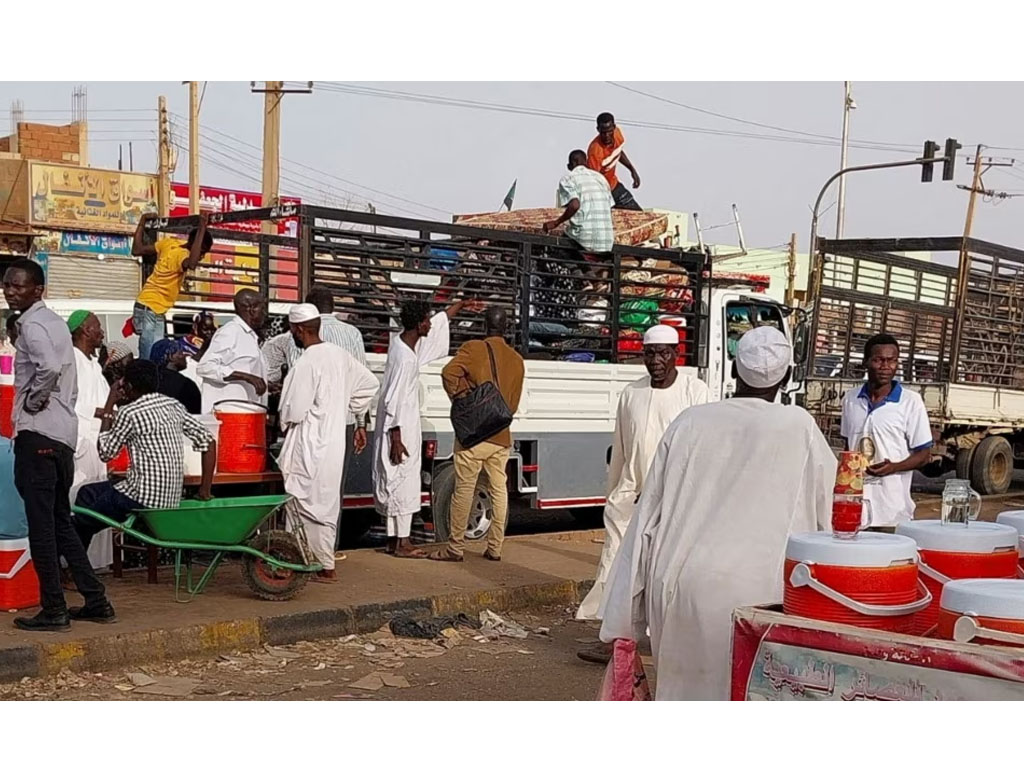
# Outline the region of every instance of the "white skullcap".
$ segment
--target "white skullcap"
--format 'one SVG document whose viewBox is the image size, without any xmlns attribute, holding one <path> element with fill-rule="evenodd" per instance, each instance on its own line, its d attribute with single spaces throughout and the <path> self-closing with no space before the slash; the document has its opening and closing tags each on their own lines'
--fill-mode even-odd
<svg viewBox="0 0 1024 768">
<path fill-rule="evenodd" d="M 665 344 L 674 346 L 679 344 L 679 334 L 677 329 L 668 325 L 661 324 L 653 326 L 646 331 L 643 338 L 643 345 Z"/>
<path fill-rule="evenodd" d="M 780 383 L 792 364 L 792 349 L 788 340 L 777 328 L 770 326 L 760 326 L 745 333 L 740 339 L 737 345 L 735 359 L 738 375 L 748 386 L 758 389 L 767 389 Z"/>
<path fill-rule="evenodd" d="M 297 324 L 302 324 L 320 318 L 319 310 L 314 305 L 307 303 L 293 305 L 289 310 L 288 319 L 290 323 Z"/>
</svg>

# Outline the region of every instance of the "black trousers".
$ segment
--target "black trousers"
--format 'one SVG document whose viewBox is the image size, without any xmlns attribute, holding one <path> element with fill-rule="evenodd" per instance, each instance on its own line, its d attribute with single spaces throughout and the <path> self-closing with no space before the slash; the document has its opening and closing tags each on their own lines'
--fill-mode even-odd
<svg viewBox="0 0 1024 768">
<path fill-rule="evenodd" d="M 93 572 L 86 550 L 73 526 L 69 496 L 74 474 L 74 452 L 70 447 L 37 433 L 24 431 L 15 438 L 15 485 L 24 502 L 28 525 L 32 560 L 39 579 L 41 608 L 48 614 L 60 614 L 67 610 L 60 574 L 59 557 L 63 557 L 68 565 L 77 588 L 90 608 L 106 604 L 105 589 Z"/>
<path fill-rule="evenodd" d="M 634 198 L 630 191 L 620 182 L 611 190 L 614 202 L 614 209 L 641 211 L 644 210 Z"/>
</svg>

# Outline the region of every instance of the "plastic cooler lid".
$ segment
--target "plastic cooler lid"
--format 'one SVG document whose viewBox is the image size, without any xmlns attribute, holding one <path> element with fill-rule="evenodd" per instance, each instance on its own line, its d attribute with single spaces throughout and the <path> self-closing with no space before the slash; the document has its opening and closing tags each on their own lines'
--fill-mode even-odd
<svg viewBox="0 0 1024 768">
<path fill-rule="evenodd" d="M 1014 527 L 1020 535 L 1024 536 L 1024 509 L 1018 510 L 1007 510 L 998 514 L 996 520 L 997 523 Z"/>
<path fill-rule="evenodd" d="M 897 526 L 896 533 L 914 539 L 920 549 L 940 552 L 989 553 L 998 549 L 1017 548 L 1019 535 L 1016 529 L 1009 526 L 986 522 L 956 523 L 943 524 L 938 520 L 919 520 L 901 523 Z"/>
<path fill-rule="evenodd" d="M 886 567 L 901 561 L 918 561 L 917 545 L 914 540 L 904 536 L 883 533 L 863 532 L 851 539 L 838 539 L 828 532 L 813 532 L 790 535 L 786 550 L 786 559 L 790 560 L 831 565 L 859 567 Z"/>
<path fill-rule="evenodd" d="M 941 598 L 941 608 L 956 614 L 970 614 L 982 617 L 1016 620 L 1024 620 L 1024 580 L 1012 579 L 964 579 L 951 581 L 944 585 Z"/>
</svg>

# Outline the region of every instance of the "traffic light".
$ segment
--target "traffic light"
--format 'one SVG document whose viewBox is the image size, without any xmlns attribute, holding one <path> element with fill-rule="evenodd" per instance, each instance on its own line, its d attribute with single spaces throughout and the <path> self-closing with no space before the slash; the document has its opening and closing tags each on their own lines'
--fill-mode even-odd
<svg viewBox="0 0 1024 768">
<path fill-rule="evenodd" d="M 954 138 L 947 138 L 945 143 L 943 165 L 942 181 L 950 181 L 954 179 L 954 166 L 957 150 L 963 147 Z"/>
<path fill-rule="evenodd" d="M 935 158 L 938 147 L 937 142 L 929 140 L 924 142 L 923 159 L 927 160 L 931 160 Z M 922 163 L 921 180 L 924 184 L 933 180 L 933 170 L 934 164 L 930 162 Z"/>
</svg>

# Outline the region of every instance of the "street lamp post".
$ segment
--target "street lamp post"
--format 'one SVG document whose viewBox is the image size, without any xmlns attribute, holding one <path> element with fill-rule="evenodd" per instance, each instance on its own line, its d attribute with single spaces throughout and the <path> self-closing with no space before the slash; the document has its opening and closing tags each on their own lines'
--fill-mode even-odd
<svg viewBox="0 0 1024 768">
<path fill-rule="evenodd" d="M 851 111 L 858 107 L 852 96 L 850 81 L 844 81 L 844 107 L 841 146 L 841 155 L 840 172 L 847 167 L 850 115 Z M 845 177 L 840 177 L 837 201 L 837 214 L 836 239 L 842 239 L 844 230 L 845 208 Z"/>
<path fill-rule="evenodd" d="M 821 189 L 812 210 L 812 217 L 809 252 L 809 266 L 813 279 L 810 294 L 812 299 L 816 299 L 819 294 L 823 270 L 819 268 L 818 261 L 820 254 L 817 244 L 820 206 L 825 195 L 832 183 L 850 173 L 865 171 L 939 163 L 945 162 L 946 158 L 942 157 L 923 157 L 910 160 L 848 167 L 842 169 L 830 176 Z"/>
</svg>

